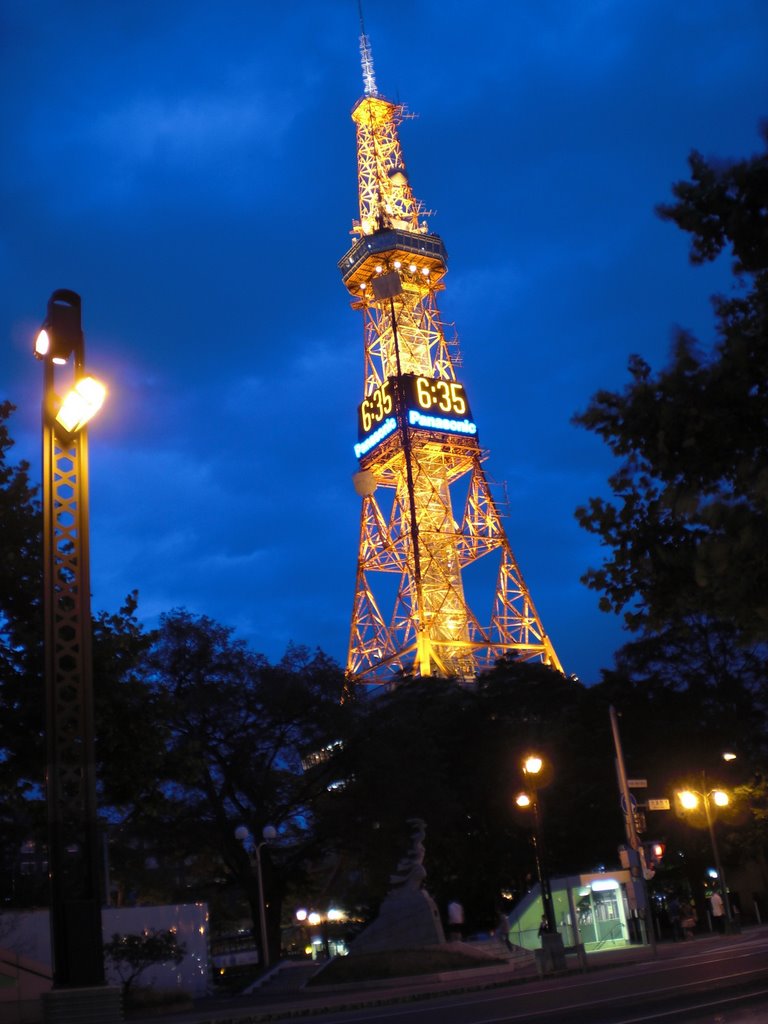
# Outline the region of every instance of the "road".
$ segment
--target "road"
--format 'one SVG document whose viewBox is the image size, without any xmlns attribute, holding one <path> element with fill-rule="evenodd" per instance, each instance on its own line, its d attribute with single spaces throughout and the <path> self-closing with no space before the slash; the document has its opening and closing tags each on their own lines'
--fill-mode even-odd
<svg viewBox="0 0 768 1024">
<path fill-rule="evenodd" d="M 484 1024 L 649 1024 L 768 1024 L 768 934 L 761 928 L 745 935 L 685 944 L 651 962 L 639 962 L 561 978 L 551 978 L 508 987 L 406 1003 L 323 1014 L 311 1018 L 318 1024 Z"/>
</svg>

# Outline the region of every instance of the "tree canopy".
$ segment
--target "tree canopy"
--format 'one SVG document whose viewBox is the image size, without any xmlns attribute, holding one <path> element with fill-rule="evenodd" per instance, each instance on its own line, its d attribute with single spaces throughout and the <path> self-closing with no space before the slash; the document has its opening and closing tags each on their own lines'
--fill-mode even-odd
<svg viewBox="0 0 768 1024">
<path fill-rule="evenodd" d="M 696 152 L 690 158 L 691 180 L 673 186 L 674 202 L 659 207 L 660 215 L 691 234 L 691 261 L 699 264 L 731 251 L 734 292 L 714 299 L 716 342 L 710 351 L 684 330 L 677 333 L 669 365 L 657 373 L 638 355 L 629 364 L 630 382 L 622 392 L 599 391 L 574 421 L 599 435 L 622 462 L 609 482 L 614 499 L 593 498 L 576 512 L 580 525 L 600 538 L 610 553 L 602 566 L 583 577 L 588 586 L 602 593 L 601 608 L 622 613 L 630 629 L 663 629 L 671 622 L 704 615 L 731 625 L 738 640 L 748 645 L 768 641 L 768 387 L 768 154 L 765 150 L 748 159 L 725 163 L 709 162 Z"/>
<path fill-rule="evenodd" d="M 8 425 L 15 408 L 9 401 L 0 403 L 0 522 L 2 526 L 2 546 L 0 561 L 0 859 L 12 860 L 24 840 L 41 826 L 43 820 L 41 796 L 44 773 L 42 609 L 42 512 L 37 489 L 30 480 L 28 462 L 12 462 L 13 441 Z"/>
</svg>

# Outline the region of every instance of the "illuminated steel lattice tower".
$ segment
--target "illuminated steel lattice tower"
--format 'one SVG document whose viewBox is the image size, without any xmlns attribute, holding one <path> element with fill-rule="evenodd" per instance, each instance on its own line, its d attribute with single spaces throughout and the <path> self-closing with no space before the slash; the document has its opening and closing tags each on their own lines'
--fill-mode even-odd
<svg viewBox="0 0 768 1024">
<path fill-rule="evenodd" d="M 359 218 L 352 227 L 357 239 L 339 263 L 344 283 L 364 321 L 364 399 L 359 407 L 356 487 L 363 500 L 358 563 L 347 670 L 359 682 L 389 682 L 401 671 L 470 679 L 504 655 L 543 662 L 563 671 L 542 625 L 509 544 L 482 463 L 487 455 L 480 447 L 466 392 L 456 375 L 455 342 L 448 342 L 435 300 L 446 272 L 446 250 L 440 237 L 429 232 L 422 207 L 414 197 L 407 177 L 398 132 L 405 110 L 378 95 L 368 38 L 361 34 L 364 94 L 351 112 L 357 134 Z M 465 569 L 495 553 L 498 566 L 487 585 L 486 618 L 478 618 L 465 597 Z M 454 517 L 454 497 L 464 503 L 460 522 Z"/>
</svg>

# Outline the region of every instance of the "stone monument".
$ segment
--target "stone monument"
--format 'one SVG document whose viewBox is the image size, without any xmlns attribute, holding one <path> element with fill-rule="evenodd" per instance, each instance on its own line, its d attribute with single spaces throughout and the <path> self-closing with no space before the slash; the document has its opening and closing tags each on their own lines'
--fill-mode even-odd
<svg viewBox="0 0 768 1024">
<path fill-rule="evenodd" d="M 446 942 L 439 913 L 433 899 L 422 887 L 427 873 L 423 865 L 424 853 L 425 821 L 414 818 L 407 821 L 411 829 L 411 845 L 408 852 L 397 865 L 396 873 L 390 876 L 390 891 L 382 902 L 378 916 L 351 944 L 351 953 L 374 952 L 436 945 Z"/>
</svg>

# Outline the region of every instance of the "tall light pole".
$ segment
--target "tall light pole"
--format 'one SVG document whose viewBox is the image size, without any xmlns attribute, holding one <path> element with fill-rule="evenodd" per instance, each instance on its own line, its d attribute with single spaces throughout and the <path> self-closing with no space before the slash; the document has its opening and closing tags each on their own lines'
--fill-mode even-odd
<svg viewBox="0 0 768 1024">
<path fill-rule="evenodd" d="M 267 932 L 266 913 L 264 894 L 261 852 L 262 847 L 276 838 L 277 832 L 273 826 L 267 825 L 263 829 L 261 842 L 253 844 L 253 856 L 252 861 L 256 869 L 258 896 L 258 904 L 262 966 L 267 969 L 270 965 L 270 957 Z M 235 836 L 247 849 L 246 842 L 252 838 L 247 826 L 239 826 L 235 831 Z"/>
<path fill-rule="evenodd" d="M 676 794 L 681 806 L 685 810 L 695 810 L 701 802 L 704 809 L 719 885 L 722 891 L 722 895 L 728 928 L 732 926 L 732 915 L 727 886 L 720 858 L 715 829 L 715 816 L 712 809 L 712 803 L 717 807 L 723 807 L 728 805 L 730 801 L 728 793 L 720 789 L 707 789 L 706 777 L 702 773 L 702 791 L 688 789 L 680 791 Z"/>
<path fill-rule="evenodd" d="M 541 892 L 546 930 L 540 930 L 541 946 L 541 969 L 545 974 L 565 969 L 565 954 L 562 936 L 557 929 L 548 870 L 545 861 L 538 793 L 545 767 L 543 759 L 537 754 L 529 754 L 522 763 L 522 771 L 526 786 L 526 792 L 519 794 L 516 799 L 517 805 L 522 808 L 531 808 L 534 822 L 533 839 L 536 866 Z"/>
<path fill-rule="evenodd" d="M 95 781 L 90 597 L 87 422 L 104 400 L 105 387 L 86 374 L 80 295 L 64 289 L 53 292 L 48 302 L 46 319 L 35 343 L 35 356 L 43 362 L 44 380 L 42 419 L 43 455 L 43 586 L 46 705 L 48 848 L 51 903 L 50 911 L 54 990 L 104 986 L 101 913 L 100 858 Z M 56 392 L 56 370 L 70 364 L 71 390 L 63 397 Z M 73 1020 L 66 1013 L 54 1019 Z"/>
<path fill-rule="evenodd" d="M 522 767 L 527 792 L 519 794 L 516 800 L 517 805 L 524 808 L 530 807 L 533 814 L 533 841 L 536 869 L 541 891 L 544 915 L 546 919 L 548 932 L 553 934 L 557 931 L 552 901 L 551 888 L 548 873 L 545 866 L 542 842 L 540 814 L 538 799 L 538 780 L 543 767 L 543 760 L 538 755 L 530 755 L 524 761 Z"/>
</svg>

